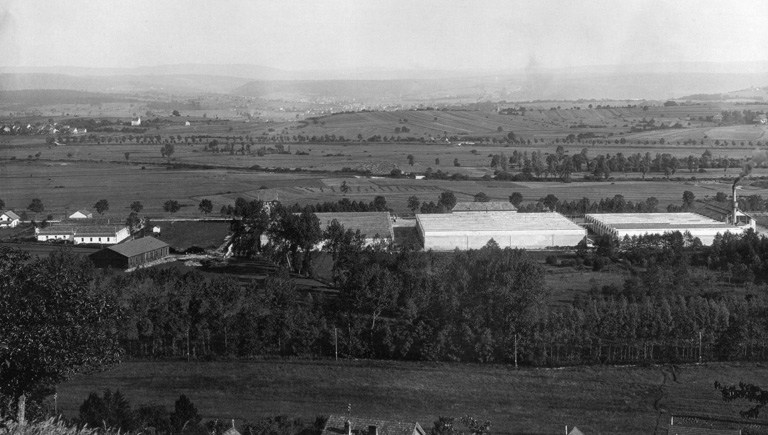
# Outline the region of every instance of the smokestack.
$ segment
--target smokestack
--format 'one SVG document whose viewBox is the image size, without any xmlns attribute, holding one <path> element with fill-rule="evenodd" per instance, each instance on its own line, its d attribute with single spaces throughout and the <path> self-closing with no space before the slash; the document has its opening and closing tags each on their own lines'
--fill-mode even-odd
<svg viewBox="0 0 768 435">
<path fill-rule="evenodd" d="M 738 202 L 736 194 L 736 183 L 734 183 L 732 187 L 733 204 L 732 219 L 732 224 L 735 225 L 737 224 L 737 216 Z"/>
<path fill-rule="evenodd" d="M 369 428 L 368 435 L 379 435 L 378 432 L 378 427 L 375 425 L 369 425 Z"/>
<path fill-rule="evenodd" d="M 345 423 L 344 427 L 345 435 L 352 435 L 351 424 L 351 423 L 348 419 Z"/>
</svg>

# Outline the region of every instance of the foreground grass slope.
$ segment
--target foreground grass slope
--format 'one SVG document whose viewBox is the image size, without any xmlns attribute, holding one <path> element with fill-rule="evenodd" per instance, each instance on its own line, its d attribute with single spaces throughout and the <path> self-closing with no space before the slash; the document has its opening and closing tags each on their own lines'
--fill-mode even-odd
<svg viewBox="0 0 768 435">
<path fill-rule="evenodd" d="M 73 416 L 89 392 L 119 389 L 133 404 L 152 403 L 172 408 L 174 400 L 181 394 L 188 394 L 206 419 L 219 418 L 244 420 L 279 414 L 312 419 L 317 415 L 346 412 L 348 403 L 352 405 L 352 414 L 418 422 L 429 428 L 438 416 L 461 416 L 467 414 L 493 422 L 493 432 L 499 434 L 559 434 L 565 425 L 576 425 L 586 433 L 653 434 L 658 423 L 665 433 L 670 412 L 692 412 L 734 417 L 746 404 L 723 404 L 713 386 L 715 380 L 731 384 L 743 380 L 762 385 L 768 384 L 768 372 L 760 365 L 713 364 L 678 367 L 586 367 L 516 371 L 510 366 L 488 365 L 409 363 L 370 361 L 255 361 L 248 362 L 127 362 L 108 372 L 79 377 L 59 387 L 59 405 L 66 415 Z"/>
</svg>

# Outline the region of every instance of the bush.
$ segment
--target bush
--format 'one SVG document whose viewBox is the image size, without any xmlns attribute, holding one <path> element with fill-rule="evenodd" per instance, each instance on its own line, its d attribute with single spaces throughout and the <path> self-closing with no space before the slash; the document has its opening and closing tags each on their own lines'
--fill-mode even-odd
<svg viewBox="0 0 768 435">
<path fill-rule="evenodd" d="M 548 255 L 545 260 L 546 264 L 555 266 L 558 265 L 558 261 L 557 256 L 553 255 Z"/>
</svg>

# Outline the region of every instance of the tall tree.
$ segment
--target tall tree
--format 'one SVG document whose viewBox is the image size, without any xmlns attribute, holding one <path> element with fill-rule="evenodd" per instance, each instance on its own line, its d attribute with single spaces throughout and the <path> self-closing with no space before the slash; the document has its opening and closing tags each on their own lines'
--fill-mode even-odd
<svg viewBox="0 0 768 435">
<path fill-rule="evenodd" d="M 103 215 L 103 213 L 109 210 L 109 205 L 108 200 L 104 199 L 101 199 L 95 203 L 94 208 L 100 215 Z"/>
<path fill-rule="evenodd" d="M 447 191 L 441 193 L 438 201 L 438 205 L 443 206 L 445 210 L 449 211 L 457 204 L 457 200 L 453 192 Z"/>
<path fill-rule="evenodd" d="M 180 204 L 175 200 L 169 200 L 164 203 L 163 208 L 164 212 L 174 213 L 180 210 Z"/>
<path fill-rule="evenodd" d="M 30 260 L 28 253 L 0 246 L 0 342 L 6 345 L 8 349 L 0 349 L 0 359 L 7 363 L 0 367 L 0 394 L 15 401 L 18 421 L 25 422 L 26 398 L 37 391 L 48 391 L 77 373 L 102 369 L 117 362 L 121 352 L 113 329 L 120 319 L 120 310 L 107 293 L 91 290 L 92 267 L 87 258 L 61 251 L 52 252 L 47 258 Z"/>
<path fill-rule="evenodd" d="M 199 211 L 205 214 L 210 214 L 213 209 L 213 205 L 211 200 L 207 199 L 203 199 L 199 204 L 199 208 L 198 206 Z"/>
<path fill-rule="evenodd" d="M 45 210 L 43 203 L 39 198 L 34 198 L 30 204 L 28 205 L 27 209 L 35 213 L 37 218 L 37 215 Z"/>
<path fill-rule="evenodd" d="M 420 202 L 418 198 L 419 197 L 413 196 L 409 197 L 407 201 L 407 206 L 411 211 L 415 213 L 415 212 L 420 206 Z"/>
<path fill-rule="evenodd" d="M 136 212 L 134 213 L 139 213 L 143 210 L 143 206 L 141 202 L 139 201 L 135 201 L 131 203 L 130 206 L 131 211 Z"/>
</svg>

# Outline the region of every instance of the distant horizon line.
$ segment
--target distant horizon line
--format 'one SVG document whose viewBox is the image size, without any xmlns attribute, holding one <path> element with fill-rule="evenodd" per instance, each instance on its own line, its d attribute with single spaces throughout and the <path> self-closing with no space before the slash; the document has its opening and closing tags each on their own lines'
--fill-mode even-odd
<svg viewBox="0 0 768 435">
<path fill-rule="evenodd" d="M 261 69 L 292 74 L 323 73 L 373 73 L 377 72 L 394 73 L 407 73 L 411 72 L 422 73 L 431 72 L 454 73 L 524 73 L 534 71 L 558 71 L 563 70 L 605 68 L 663 67 L 722 66 L 761 66 L 768 73 L 768 59 L 763 60 L 717 61 L 644 62 L 638 63 L 592 64 L 552 66 L 502 67 L 458 68 L 429 68 L 379 67 L 375 66 L 363 67 L 328 69 L 311 68 L 307 69 L 291 69 L 253 63 L 217 63 L 203 62 L 169 63 L 149 65 L 119 66 L 50 65 L 0 65 L 0 70 L 27 69 L 50 69 L 63 68 L 87 70 L 106 70 L 121 71 L 183 67 L 198 67 L 221 68 L 232 67 Z"/>
</svg>

